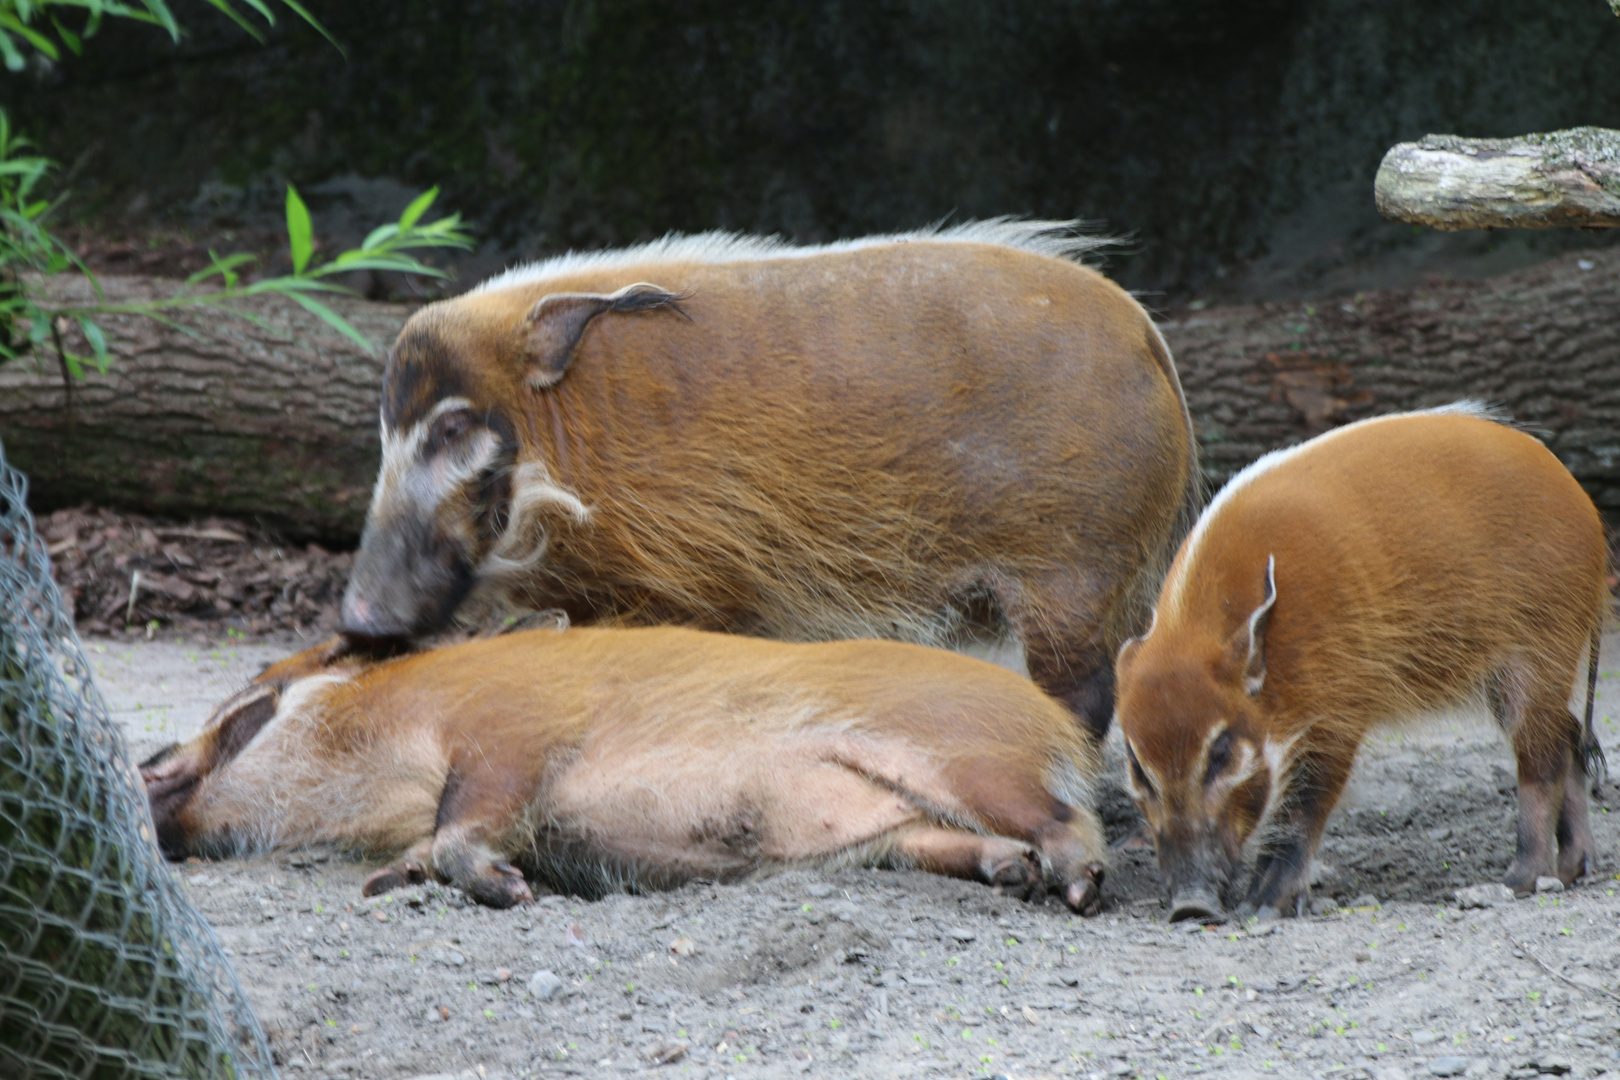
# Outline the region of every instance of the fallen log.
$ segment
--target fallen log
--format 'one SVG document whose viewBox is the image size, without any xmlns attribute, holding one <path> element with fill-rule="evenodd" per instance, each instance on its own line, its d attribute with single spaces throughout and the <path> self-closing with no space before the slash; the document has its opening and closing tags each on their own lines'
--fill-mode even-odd
<svg viewBox="0 0 1620 1080">
<path fill-rule="evenodd" d="M 1442 283 L 1410 291 L 1383 291 L 1309 302 L 1236 306 L 1179 314 L 1161 324 L 1176 357 L 1201 443 L 1206 474 L 1217 485 L 1257 456 L 1348 422 L 1380 413 L 1435 406 L 1467 397 L 1494 405 L 1546 441 L 1612 521 L 1620 517 L 1620 251 L 1572 253 L 1526 270 L 1482 281 Z"/>
<path fill-rule="evenodd" d="M 1449 135 L 1430 135 L 1417 142 L 1396 144 L 1383 158 L 1375 179 L 1375 200 L 1380 213 L 1393 220 L 1445 230 L 1496 228 L 1607 227 L 1620 226 L 1620 131 L 1591 127 L 1499 139 L 1472 139 Z"/>
<path fill-rule="evenodd" d="M 106 375 L 92 373 L 68 395 L 55 367 L 26 361 L 0 366 L 0 434 L 10 458 L 33 476 L 33 506 L 43 512 L 84 502 L 167 517 L 228 516 L 253 520 L 295 539 L 343 545 L 357 538 L 377 465 L 381 354 L 367 356 L 297 309 L 270 301 L 252 309 L 262 326 L 215 313 L 183 316 L 193 334 L 136 318 L 105 320 L 115 363 Z M 1577 253 L 1501 278 L 1298 303 L 1241 305 L 1175 313 L 1162 324 L 1181 370 L 1212 487 L 1261 454 L 1361 417 L 1471 398 L 1491 402 L 1541 434 L 1611 518 L 1620 517 L 1620 251 Z M 409 312 L 405 305 L 339 301 L 342 313 L 378 343 L 389 342 Z M 104 278 L 110 296 L 140 297 L 175 287 L 173 281 Z M 70 278 L 51 288 L 83 288 Z"/>
<path fill-rule="evenodd" d="M 216 309 L 183 309 L 168 314 L 175 326 L 132 315 L 101 316 L 113 363 L 104 375 L 90 369 L 82 382 L 68 382 L 53 358 L 29 357 L 0 366 L 0 436 L 10 460 L 30 476 L 34 509 L 47 511 L 84 502 L 171 517 L 223 516 L 253 521 L 293 538 L 352 544 L 363 522 L 379 455 L 378 415 L 383 354 L 409 313 L 408 306 L 337 298 L 332 305 L 380 347 L 370 355 L 287 301 L 267 297 L 233 308 L 251 320 Z M 109 303 L 174 294 L 178 281 L 137 277 L 105 277 L 100 280 Z M 51 296 L 64 303 L 94 301 L 85 278 L 62 276 L 46 284 Z M 88 354 L 87 343 L 69 337 L 69 347 Z"/>
</svg>

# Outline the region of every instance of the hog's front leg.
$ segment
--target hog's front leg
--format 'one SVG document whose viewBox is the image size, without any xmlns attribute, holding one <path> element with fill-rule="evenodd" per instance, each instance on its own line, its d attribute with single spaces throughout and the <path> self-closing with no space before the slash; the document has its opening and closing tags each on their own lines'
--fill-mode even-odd
<svg viewBox="0 0 1620 1080">
<path fill-rule="evenodd" d="M 1350 745 L 1303 753 L 1290 768 L 1281 798 L 1271 821 L 1264 824 L 1264 835 L 1248 894 L 1236 911 L 1240 918 L 1273 919 L 1283 914 L 1303 915 L 1309 900 L 1309 874 L 1311 862 L 1320 843 L 1329 815 L 1339 800 L 1353 763 L 1356 746 Z"/>
<path fill-rule="evenodd" d="M 505 908 L 534 900 L 533 894 L 521 871 L 508 861 L 497 857 L 488 847 L 456 830 L 441 830 L 435 836 L 412 847 L 397 861 L 371 874 L 362 886 L 362 894 L 368 897 L 431 880 L 453 885 L 487 906 Z"/>
</svg>

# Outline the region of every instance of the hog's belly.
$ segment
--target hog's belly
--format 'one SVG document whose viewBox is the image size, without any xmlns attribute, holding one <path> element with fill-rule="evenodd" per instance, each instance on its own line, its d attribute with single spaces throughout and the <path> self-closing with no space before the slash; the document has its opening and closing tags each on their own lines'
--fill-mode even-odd
<svg viewBox="0 0 1620 1080">
<path fill-rule="evenodd" d="M 815 735 L 785 738 L 743 737 L 726 742 L 667 744 L 652 747 L 600 746 L 587 749 L 549 788 L 551 824 L 618 859 L 720 876 L 736 875 L 762 865 L 830 857 L 850 848 L 870 844 L 925 817 L 912 792 L 938 787 L 937 769 L 923 755 L 904 746 L 845 737 Z"/>
</svg>

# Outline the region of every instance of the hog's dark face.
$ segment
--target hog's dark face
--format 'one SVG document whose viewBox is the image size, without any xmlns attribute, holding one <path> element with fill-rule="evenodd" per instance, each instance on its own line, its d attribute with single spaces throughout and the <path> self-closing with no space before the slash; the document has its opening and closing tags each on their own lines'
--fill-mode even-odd
<svg viewBox="0 0 1620 1080">
<path fill-rule="evenodd" d="M 1131 680 L 1118 712 L 1125 741 L 1130 789 L 1153 834 L 1162 876 L 1171 896 L 1171 919 L 1224 920 L 1231 888 L 1241 867 L 1244 845 L 1265 815 L 1273 782 L 1263 740 L 1256 737 L 1240 703 L 1224 702 L 1218 688 L 1204 673 L 1184 669 Z"/>
<path fill-rule="evenodd" d="M 480 388 L 464 357 L 439 333 L 427 329 L 403 335 L 386 365 L 382 418 L 382 462 L 361 544 L 342 605 L 341 631 L 348 635 L 372 639 L 411 639 L 442 630 L 479 578 L 479 571 L 507 523 L 512 496 L 512 473 L 518 450 L 515 427 L 507 411 Z"/>
<path fill-rule="evenodd" d="M 184 744 L 172 744 L 141 763 L 138 769 L 146 788 L 159 847 L 170 859 L 180 859 L 195 853 L 194 838 L 199 830 L 192 811 L 194 800 L 207 778 L 236 758 L 276 714 L 286 684 L 276 681 L 255 683 L 231 697 L 216 710 L 196 737 Z"/>
<path fill-rule="evenodd" d="M 383 462 L 343 606 L 341 630 L 348 635 L 376 639 L 421 637 L 444 628 L 467 595 L 483 581 L 530 570 L 544 557 L 548 535 L 539 518 L 560 515 L 578 524 L 590 516 L 577 495 L 555 483 L 538 449 L 519 445 L 539 398 L 566 377 L 582 334 L 597 316 L 667 312 L 684 319 L 676 293 L 638 282 L 608 294 L 557 292 L 531 301 L 523 290 L 482 292 L 425 308 L 406 325 L 386 366 L 382 415 Z"/>
</svg>

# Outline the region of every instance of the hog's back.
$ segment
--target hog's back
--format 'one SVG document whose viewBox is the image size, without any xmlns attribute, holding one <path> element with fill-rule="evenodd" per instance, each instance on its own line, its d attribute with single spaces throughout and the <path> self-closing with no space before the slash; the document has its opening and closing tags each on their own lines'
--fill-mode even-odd
<svg viewBox="0 0 1620 1080">
<path fill-rule="evenodd" d="M 1054 491 L 1107 519 L 1121 516 L 1146 496 L 1133 483 L 1174 504 L 1184 484 L 1189 437 L 1173 370 L 1145 313 L 1122 290 L 1093 271 L 1059 259 L 984 245 L 921 243 L 795 259 L 684 268 L 648 267 L 644 273 L 683 294 L 690 321 L 607 319 L 582 341 L 571 377 L 578 398 L 612 404 L 613 428 L 633 432 L 636 452 L 657 456 L 700 446 L 768 453 L 803 478 L 813 459 L 828 462 L 818 479 L 833 487 L 837 469 L 853 479 L 882 471 L 930 475 L 965 502 L 985 504 Z M 1104 508 L 1107 496 L 1125 500 L 1121 508 Z"/>
<path fill-rule="evenodd" d="M 553 549 L 551 565 L 560 579 L 650 582 L 745 597 L 770 592 L 769 576 L 826 581 L 834 592 L 858 583 L 880 608 L 888 600 L 933 606 L 942 592 L 988 567 L 1018 575 L 1076 565 L 1095 575 L 1099 594 L 1163 552 L 1194 486 L 1191 434 L 1172 361 L 1141 306 L 1100 274 L 1062 260 L 992 245 L 916 242 L 869 249 L 724 265 L 650 265 L 547 281 L 538 292 L 612 290 L 638 278 L 682 294 L 685 317 L 599 319 L 582 338 L 567 377 L 538 400 L 532 425 L 560 482 L 596 513 L 589 543 Z M 807 597 L 774 598 L 780 610 L 814 606 Z M 829 597 L 830 609 L 858 608 L 860 597 Z M 771 636 L 804 636 L 780 627 Z"/>
<path fill-rule="evenodd" d="M 1277 461 L 1226 500 L 1218 499 L 1207 529 L 1196 530 L 1187 543 L 1193 560 L 1171 572 L 1230 623 L 1259 603 L 1267 560 L 1274 557 L 1277 600 L 1265 636 L 1268 686 L 1305 711 L 1401 715 L 1457 703 L 1492 673 L 1511 666 L 1528 678 L 1561 678 L 1566 688 L 1604 609 L 1605 544 L 1597 510 L 1567 470 L 1536 439 L 1479 415 L 1461 411 L 1408 415 L 1365 422 L 1324 436 Z"/>
</svg>

